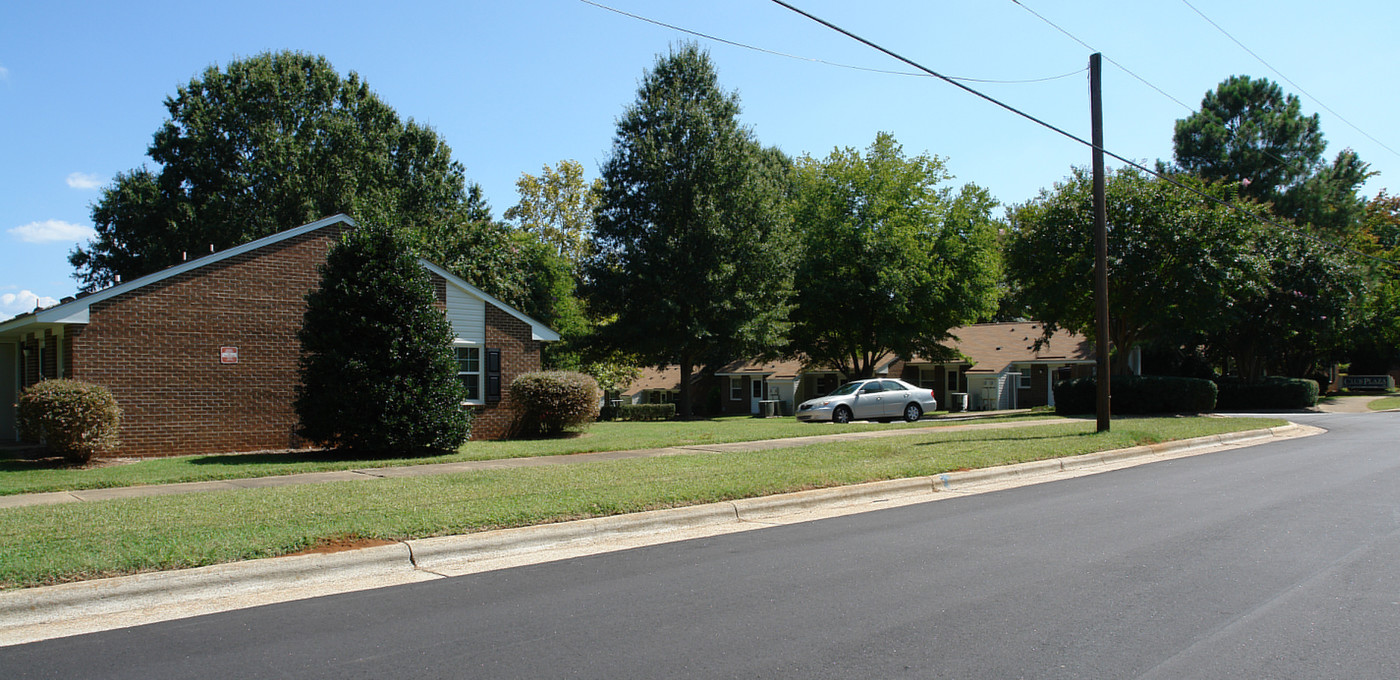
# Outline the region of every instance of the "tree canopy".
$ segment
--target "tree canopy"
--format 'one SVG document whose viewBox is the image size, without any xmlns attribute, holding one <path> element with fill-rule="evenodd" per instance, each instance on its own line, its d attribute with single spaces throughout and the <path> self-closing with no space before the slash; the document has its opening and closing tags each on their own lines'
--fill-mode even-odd
<svg viewBox="0 0 1400 680">
<path fill-rule="evenodd" d="M 148 152 L 158 169 L 142 168 L 119 174 L 92 209 L 97 239 L 69 256 L 85 290 L 151 272 L 213 249 L 223 249 L 340 212 L 362 220 L 407 225 L 410 230 L 426 229 L 449 219 L 465 200 L 463 170 L 434 130 L 401 118 L 353 72 L 343 78 L 324 57 L 279 51 L 233 61 L 222 69 L 212 66 L 165 101 L 169 117 L 155 134 Z"/>
<path fill-rule="evenodd" d="M 879 362 L 896 354 L 944 357 L 950 329 L 991 314 L 997 307 L 1000 262 L 991 210 L 996 204 L 985 190 L 969 184 L 956 194 L 939 184 L 950 178 L 941 159 L 924 154 L 909 158 L 891 135 L 881 132 L 864 154 L 852 148 L 836 149 L 824 159 L 803 158 L 797 163 L 794 217 L 801 244 L 794 285 L 798 291 L 793 312 L 792 348 L 814 365 L 835 367 L 850 376 L 869 376 Z"/>
<path fill-rule="evenodd" d="M 1204 97 L 1198 111 L 1176 122 L 1173 139 L 1176 165 L 1184 171 L 1210 181 L 1235 185 L 1241 197 L 1273 205 L 1274 213 L 1324 232 L 1345 234 L 1354 231 L 1364 209 L 1364 201 L 1356 193 L 1372 173 L 1352 150 L 1342 150 L 1330 165 L 1323 160 L 1326 144 L 1317 114 L 1303 115 L 1299 99 L 1268 79 L 1232 75 Z"/>
<path fill-rule="evenodd" d="M 598 205 L 602 184 L 601 178 L 586 183 L 582 164 L 572 160 L 562 160 L 553 168 L 546 165 L 539 176 L 522 173 L 516 184 L 520 201 L 504 213 L 505 219 L 512 221 L 521 229 L 531 233 L 570 263 L 581 263 L 589 253 L 594 213 Z"/>
<path fill-rule="evenodd" d="M 643 78 L 635 100 L 618 121 L 610 157 L 602 169 L 603 188 L 595 226 L 595 251 L 588 269 L 592 304 L 605 316 L 616 314 L 615 321 L 599 328 L 600 340 L 635 353 L 645 362 L 656 365 L 679 364 L 684 385 L 696 364 L 769 350 L 782 342 L 788 308 L 790 231 L 784 204 L 785 177 L 773 153 L 764 152 L 751 132 L 736 120 L 740 110 L 737 96 L 721 90 L 709 55 L 690 43 L 663 55 Z M 681 390 L 680 412 L 691 414 L 690 391 Z"/>
<path fill-rule="evenodd" d="M 1228 322 L 1225 311 L 1251 287 L 1261 287 L 1267 265 L 1254 250 L 1253 220 L 1131 168 L 1122 168 L 1107 178 L 1110 333 L 1114 373 L 1127 373 L 1127 354 L 1138 344 L 1171 333 L 1215 331 Z M 1026 310 L 1045 323 L 1047 336 L 1056 328 L 1064 328 L 1092 338 L 1096 337 L 1093 273 L 1094 269 L 1092 179 L 1085 169 L 1076 169 L 1071 177 L 1031 201 L 1013 208 L 1004 251 L 1008 270 Z M 1198 190 L 1224 192 L 1197 182 Z"/>
</svg>

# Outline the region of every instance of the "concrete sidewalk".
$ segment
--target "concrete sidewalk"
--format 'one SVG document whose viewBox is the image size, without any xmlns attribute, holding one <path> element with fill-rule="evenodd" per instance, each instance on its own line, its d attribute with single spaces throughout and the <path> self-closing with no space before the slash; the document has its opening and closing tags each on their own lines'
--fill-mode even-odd
<svg viewBox="0 0 1400 680">
<path fill-rule="evenodd" d="M 1015 465 L 654 511 L 463 535 L 416 540 L 331 554 L 307 554 L 0 592 L 0 647 L 307 598 L 405 584 L 639 547 L 926 502 L 1111 471 L 1144 464 L 1321 433 L 1321 429 L 1290 424 L 1282 427 L 1233 433 Z M 908 433 L 904 431 L 860 433 L 867 437 Z"/>
<path fill-rule="evenodd" d="M 827 434 L 782 439 L 562 455 L 372 468 L 210 481 L 122 487 L 0 496 L 0 509 L 29 506 L 243 489 L 448 474 L 476 471 L 573 464 L 591 462 L 685 454 L 754 451 L 796 447 L 820 443 L 848 441 L 925 433 L 931 431 L 958 431 L 974 429 L 996 429 L 1064 423 L 1063 419 L 1030 420 L 1001 423 L 977 423 L 988 416 L 1027 414 L 1029 410 L 983 412 L 978 414 L 931 419 L 931 422 L 970 421 L 965 424 Z"/>
</svg>

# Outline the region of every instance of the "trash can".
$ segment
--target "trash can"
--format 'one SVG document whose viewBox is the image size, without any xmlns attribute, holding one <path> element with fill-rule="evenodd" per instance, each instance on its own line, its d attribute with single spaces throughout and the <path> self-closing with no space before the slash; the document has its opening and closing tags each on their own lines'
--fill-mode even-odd
<svg viewBox="0 0 1400 680">
<path fill-rule="evenodd" d="M 964 392 L 951 392 L 949 395 L 949 401 L 947 408 L 950 413 L 964 412 L 969 410 L 969 394 Z"/>
</svg>

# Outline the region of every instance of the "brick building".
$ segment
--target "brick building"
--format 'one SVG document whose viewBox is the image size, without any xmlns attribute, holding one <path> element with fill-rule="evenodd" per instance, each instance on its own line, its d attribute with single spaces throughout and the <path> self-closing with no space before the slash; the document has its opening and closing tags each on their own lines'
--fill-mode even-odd
<svg viewBox="0 0 1400 680">
<path fill-rule="evenodd" d="M 154 456 L 296 448 L 308 445 L 295 434 L 298 422 L 293 408 L 300 345 L 297 338 L 308 292 L 319 284 L 318 267 L 343 230 L 355 227 L 348 217 L 338 215 L 200 258 L 0 323 L 0 440 L 17 440 L 15 403 L 22 388 L 46 378 L 67 377 L 100 384 L 110 389 L 125 412 L 116 456 Z M 518 374 L 539 369 L 541 343 L 559 340 L 558 334 L 432 263 L 422 261 L 432 280 L 438 306 L 451 322 L 461 378 L 467 385 L 478 415 L 473 428 L 473 438 L 498 438 L 506 433 L 514 417 L 506 385 Z"/>
</svg>

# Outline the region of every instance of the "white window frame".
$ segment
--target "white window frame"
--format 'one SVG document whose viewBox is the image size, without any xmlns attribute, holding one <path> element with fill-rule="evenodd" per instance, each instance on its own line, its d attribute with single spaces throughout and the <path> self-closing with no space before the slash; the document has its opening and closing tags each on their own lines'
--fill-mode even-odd
<svg viewBox="0 0 1400 680">
<path fill-rule="evenodd" d="M 1016 365 L 1014 370 L 1019 372 L 1017 389 L 1032 389 L 1032 365 Z"/>
<path fill-rule="evenodd" d="M 457 342 L 453 344 L 454 358 L 457 362 L 457 376 L 470 391 L 472 387 L 463 377 L 476 375 L 475 397 L 469 397 L 464 403 L 475 405 L 485 405 L 484 392 L 484 379 L 485 375 L 484 364 L 484 349 L 480 344 Z M 464 370 L 460 353 L 463 350 L 468 350 L 469 355 L 474 350 L 476 357 L 476 372 Z"/>
<path fill-rule="evenodd" d="M 741 401 L 745 399 L 745 393 L 744 389 L 743 376 L 730 376 L 730 401 Z"/>
</svg>

